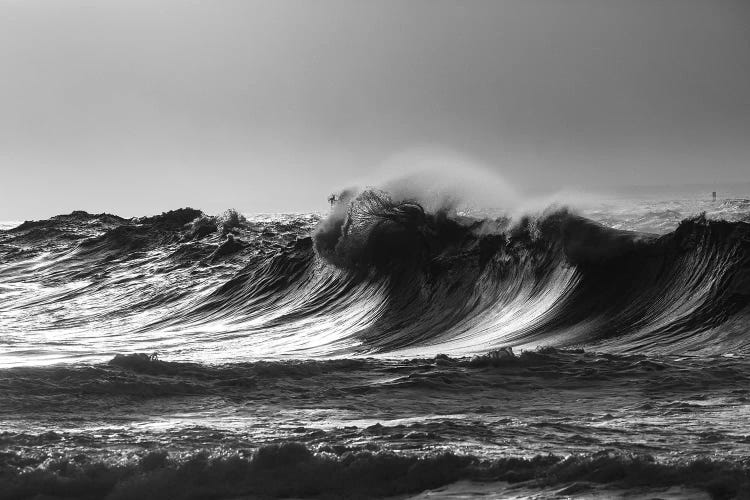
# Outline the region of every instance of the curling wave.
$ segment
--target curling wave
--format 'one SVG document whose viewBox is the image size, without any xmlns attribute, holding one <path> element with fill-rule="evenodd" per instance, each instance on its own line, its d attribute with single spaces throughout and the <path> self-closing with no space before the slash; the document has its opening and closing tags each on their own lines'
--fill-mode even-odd
<svg viewBox="0 0 750 500">
<path fill-rule="evenodd" d="M 334 331 L 320 332 L 316 346 L 333 353 L 337 344 L 359 352 L 411 355 L 442 352 L 466 354 L 504 346 L 567 346 L 595 344 L 602 349 L 651 352 L 727 352 L 747 349 L 748 339 L 742 326 L 748 318 L 750 299 L 750 223 L 707 220 L 703 215 L 682 221 L 677 230 L 662 236 L 612 229 L 563 209 L 551 210 L 535 218 L 479 220 L 444 211 L 429 214 L 415 201 L 393 201 L 387 193 L 370 190 L 346 200 L 314 230 L 312 240 L 304 239 L 259 265 L 251 264 L 187 316 L 194 318 L 234 317 L 244 310 L 248 324 L 260 318 L 263 325 L 280 331 L 280 343 L 315 323 L 328 326 Z"/>
<path fill-rule="evenodd" d="M 507 346 L 517 347 L 594 345 L 601 350 L 673 353 L 748 351 L 750 344 L 744 327 L 750 315 L 750 223 L 711 220 L 702 215 L 684 220 L 674 231 L 660 235 L 610 228 L 560 207 L 534 217 L 481 219 L 459 214 L 448 208 L 429 212 L 414 200 L 397 200 L 379 190 L 345 195 L 329 216 L 285 216 L 246 220 L 236 213 L 217 219 L 188 208 L 149 218 L 129 219 L 78 212 L 0 232 L 0 246 L 5 262 L 0 272 L 9 299 L 0 308 L 0 319 L 12 336 L 16 330 L 18 353 L 28 346 L 21 337 L 35 331 L 96 331 L 107 333 L 96 341 L 99 360 L 125 350 L 156 351 L 187 359 L 202 353 L 206 359 L 221 361 L 297 356 L 470 354 Z M 41 290 L 36 297 L 23 292 L 30 288 Z M 86 347 L 71 354 L 83 359 Z"/>
</svg>

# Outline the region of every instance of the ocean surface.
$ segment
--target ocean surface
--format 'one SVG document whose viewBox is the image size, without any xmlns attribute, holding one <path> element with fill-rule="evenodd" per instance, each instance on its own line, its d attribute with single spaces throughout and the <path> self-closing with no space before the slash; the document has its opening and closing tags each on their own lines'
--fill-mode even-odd
<svg viewBox="0 0 750 500">
<path fill-rule="evenodd" d="M 219 499 L 288 497 L 353 498 L 750 498 L 750 199 L 609 200 L 576 209 L 554 206 L 522 217 L 443 209 L 430 211 L 415 202 L 393 200 L 386 192 L 370 190 L 342 200 L 326 214 L 207 215 L 190 208 L 134 219 L 83 212 L 0 226 L 0 498 Z"/>
</svg>

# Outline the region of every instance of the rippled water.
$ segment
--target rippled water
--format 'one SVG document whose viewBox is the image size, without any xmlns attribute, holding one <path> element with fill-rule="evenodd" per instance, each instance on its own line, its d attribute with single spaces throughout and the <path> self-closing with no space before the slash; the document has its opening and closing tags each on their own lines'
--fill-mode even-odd
<svg viewBox="0 0 750 500">
<path fill-rule="evenodd" d="M 579 219 L 567 219 L 562 247 L 541 248 L 542 239 L 494 248 L 475 232 L 439 239 L 445 245 L 426 257 L 425 274 L 409 276 L 407 283 L 390 267 L 364 274 L 320 258 L 308 238 L 323 216 L 311 215 L 257 215 L 222 230 L 222 220 L 197 222 L 198 213 L 180 213 L 154 220 L 127 221 L 109 216 L 72 215 L 0 234 L 0 498 L 244 498 L 251 497 L 730 498 L 750 495 L 750 362 L 748 360 L 748 200 L 609 202 L 583 211 L 584 216 L 615 229 L 665 235 L 663 240 L 596 232 L 596 254 L 571 246 L 571 230 L 580 238 Z M 390 251 L 387 241 L 400 237 L 399 252 L 414 241 L 397 231 L 373 236 L 379 252 Z M 654 269 L 667 274 L 633 292 L 624 287 Z M 683 218 L 706 212 L 733 225 L 717 225 L 705 220 L 678 227 Z M 591 279 L 607 269 L 631 269 L 610 279 L 614 291 Z M 583 240 L 591 244 L 592 226 L 584 225 Z M 659 291 L 636 308 L 636 297 Z M 216 229 L 201 235 L 200 228 L 216 221 Z"/>
</svg>

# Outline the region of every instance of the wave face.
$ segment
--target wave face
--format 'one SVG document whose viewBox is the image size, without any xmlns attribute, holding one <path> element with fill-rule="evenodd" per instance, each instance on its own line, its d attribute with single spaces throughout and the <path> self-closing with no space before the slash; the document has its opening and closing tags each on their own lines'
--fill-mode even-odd
<svg viewBox="0 0 750 500">
<path fill-rule="evenodd" d="M 369 190 L 343 200 L 327 218 L 314 215 L 267 216 L 249 220 L 231 211 L 218 219 L 187 208 L 148 218 L 124 219 L 108 214 L 78 212 L 44 221 L 30 222 L 0 233 L 2 303 L 0 317 L 7 349 L 0 357 L 4 365 L 43 361 L 106 359 L 122 351 L 156 352 L 176 358 L 224 361 L 285 357 L 373 355 L 401 356 L 478 353 L 502 347 L 593 346 L 600 350 L 655 353 L 746 352 L 750 344 L 745 329 L 750 312 L 750 224 L 739 219 L 732 222 L 697 216 L 683 220 L 675 229 L 662 235 L 611 228 L 565 209 L 549 209 L 538 216 L 519 219 L 470 217 L 446 210 L 430 213 L 414 201 L 394 201 L 387 193 Z"/>
<path fill-rule="evenodd" d="M 349 204 L 349 208 L 314 234 L 317 253 L 330 263 L 351 272 L 368 272 L 370 276 L 387 276 L 386 305 L 373 325 L 360 334 L 366 345 L 378 352 L 398 350 L 471 353 L 490 347 L 546 345 L 559 346 L 592 345 L 622 350 L 686 352 L 690 351 L 744 349 L 747 343 L 742 326 L 747 319 L 750 294 L 750 224 L 743 222 L 710 221 L 703 216 L 683 221 L 675 231 L 662 236 L 611 229 L 562 209 L 512 224 L 504 219 L 476 221 L 451 217 L 445 213 L 427 214 L 415 203 L 394 203 L 383 193 L 366 192 Z"/>
</svg>

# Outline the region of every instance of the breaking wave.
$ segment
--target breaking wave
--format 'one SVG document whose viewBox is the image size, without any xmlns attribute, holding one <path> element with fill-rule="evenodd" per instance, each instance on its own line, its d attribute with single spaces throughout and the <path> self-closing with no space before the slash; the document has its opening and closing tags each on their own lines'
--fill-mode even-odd
<svg viewBox="0 0 750 500">
<path fill-rule="evenodd" d="M 598 484 L 621 488 L 687 486 L 707 491 L 714 498 L 734 498 L 747 494 L 750 483 L 746 470 L 735 464 L 709 460 L 669 463 L 660 462 L 649 456 L 635 456 L 604 451 L 590 455 L 564 457 L 553 455 L 485 460 L 473 456 L 444 453 L 424 457 L 362 450 L 321 450 L 316 454 L 303 444 L 291 442 L 235 453 L 211 453 L 204 451 L 181 457 L 157 450 L 135 457 L 123 463 L 109 464 L 89 460 L 85 457 L 61 458 L 34 465 L 28 457 L 19 457 L 23 463 L 15 465 L 13 452 L 4 457 L 7 467 L 18 466 L 18 472 L 4 474 L 0 479 L 0 498 L 9 499 L 43 496 L 120 499 L 141 498 L 163 498 L 186 499 L 194 498 L 281 497 L 380 498 L 419 492 L 464 479 L 486 482 L 493 481 L 509 483 L 511 493 L 515 484 L 540 488 L 550 486 L 563 487 L 559 495 L 595 493 Z"/>
<path fill-rule="evenodd" d="M 252 265 L 214 293 L 209 301 L 191 315 L 233 314 L 242 307 L 266 311 L 296 304 L 271 322 L 275 325 L 339 313 L 352 308 L 366 315 L 366 324 L 344 330 L 337 341 L 350 340 L 361 353 L 471 353 L 504 346 L 564 346 L 596 344 L 603 348 L 634 351 L 680 352 L 697 351 L 726 352 L 744 349 L 749 344 L 743 328 L 750 302 L 750 223 L 713 221 L 700 216 L 684 220 L 675 231 L 661 236 L 612 229 L 563 209 L 550 210 L 534 218 L 480 220 L 458 215 L 447 210 L 429 213 L 414 201 L 394 202 L 386 193 L 370 190 L 346 201 L 316 227 L 311 240 L 303 239 L 259 266 Z"/>
<path fill-rule="evenodd" d="M 387 192 L 372 190 L 345 194 L 328 217 L 308 216 L 247 220 L 235 213 L 216 218 L 185 208 L 150 218 L 130 219 L 79 212 L 39 222 L 28 222 L 0 234 L 0 247 L 6 262 L 0 271 L 10 298 L 0 312 L 11 331 L 95 328 L 113 339 L 127 333 L 129 350 L 154 350 L 162 353 L 205 352 L 209 360 L 225 361 L 234 356 L 255 359 L 294 356 L 470 354 L 508 346 L 519 347 L 594 345 L 603 350 L 669 353 L 747 351 L 750 344 L 744 327 L 750 317 L 750 224 L 697 216 L 683 220 L 675 230 L 660 235 L 611 228 L 563 208 L 551 208 L 539 214 L 518 219 L 472 217 L 447 208 L 428 211 L 417 201 L 393 199 Z M 13 284 L 30 272 L 55 293 L 30 299 L 14 291 Z M 51 303 L 76 309 L 77 314 L 50 314 L 43 308 Z M 123 351 L 114 339 L 103 344 L 102 357 Z"/>
</svg>

